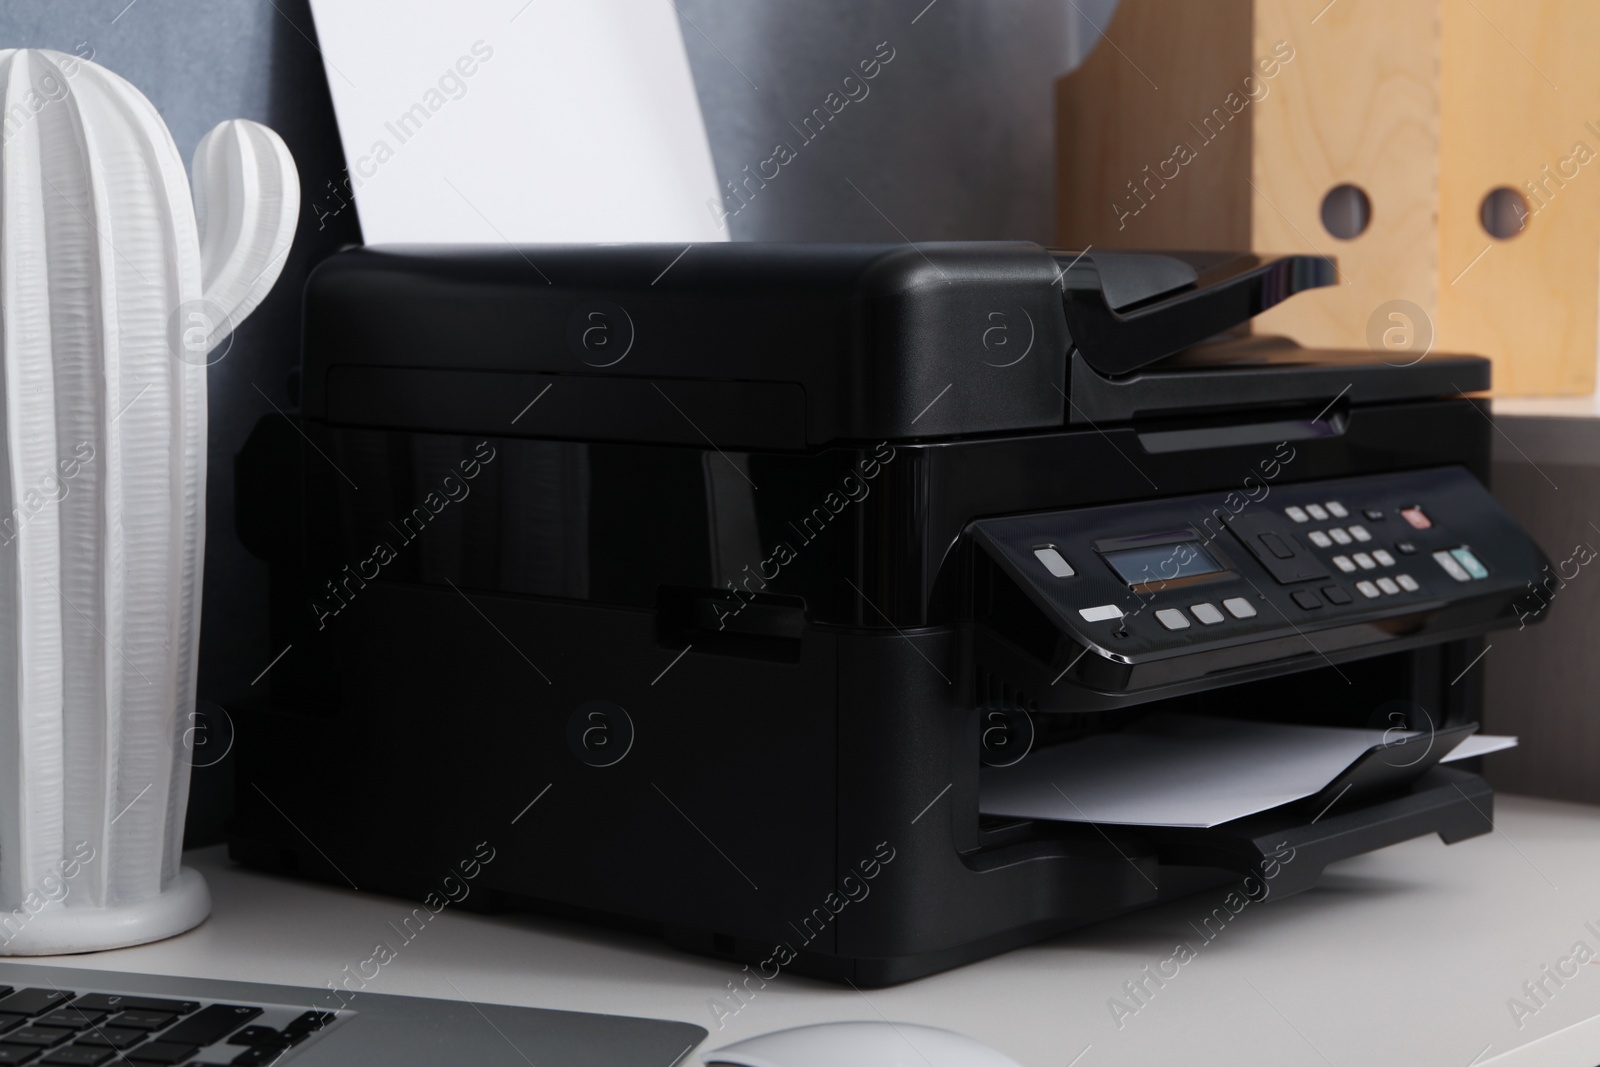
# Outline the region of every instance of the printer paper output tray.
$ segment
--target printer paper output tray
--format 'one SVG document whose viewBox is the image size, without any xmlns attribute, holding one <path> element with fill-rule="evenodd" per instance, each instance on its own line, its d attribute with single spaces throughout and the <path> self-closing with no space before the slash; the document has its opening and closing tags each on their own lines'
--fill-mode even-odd
<svg viewBox="0 0 1600 1067">
<path fill-rule="evenodd" d="M 1357 807 L 1335 802 L 1321 812 L 1294 805 L 1254 815 L 1209 829 L 1144 828 L 1164 865 L 1221 869 L 1263 879 L 1272 895 L 1294 894 L 1314 887 L 1328 864 L 1433 833 L 1447 845 L 1489 832 L 1493 827 L 1493 790 L 1481 776 L 1454 766 L 1435 766 L 1404 791 Z"/>
</svg>

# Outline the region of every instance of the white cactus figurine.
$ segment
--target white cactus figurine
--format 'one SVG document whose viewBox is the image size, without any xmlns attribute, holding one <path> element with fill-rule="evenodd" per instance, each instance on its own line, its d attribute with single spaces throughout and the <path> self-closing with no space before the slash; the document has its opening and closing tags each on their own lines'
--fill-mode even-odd
<svg viewBox="0 0 1600 1067">
<path fill-rule="evenodd" d="M 292 158 L 276 133 L 248 121 L 223 122 L 202 141 L 195 155 L 193 200 L 176 147 L 159 113 L 137 89 L 103 67 L 56 51 L 0 50 L 0 461 L 0 955 L 78 952 L 147 942 L 179 933 L 204 920 L 211 903 L 203 878 L 179 864 L 188 785 L 204 537 L 207 356 L 276 282 L 293 237 L 300 193 Z"/>
</svg>

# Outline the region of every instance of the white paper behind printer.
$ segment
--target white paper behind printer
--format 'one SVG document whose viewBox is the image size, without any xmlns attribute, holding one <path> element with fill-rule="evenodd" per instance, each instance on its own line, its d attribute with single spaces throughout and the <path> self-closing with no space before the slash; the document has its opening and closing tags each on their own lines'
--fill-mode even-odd
<svg viewBox="0 0 1600 1067">
<path fill-rule="evenodd" d="M 707 241 L 727 239 L 706 205 L 721 199 L 679 25 L 671 0 L 450 0 L 311 0 L 350 179 L 306 188 L 307 205 L 317 219 L 340 210 L 352 190 L 366 243 L 517 243 L 615 241 Z"/>
</svg>

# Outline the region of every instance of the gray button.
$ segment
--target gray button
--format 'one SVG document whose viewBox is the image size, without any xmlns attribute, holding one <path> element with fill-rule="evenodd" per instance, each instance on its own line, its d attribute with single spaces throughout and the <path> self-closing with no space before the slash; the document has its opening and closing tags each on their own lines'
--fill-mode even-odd
<svg viewBox="0 0 1600 1067">
<path fill-rule="evenodd" d="M 1319 530 L 1315 530 L 1308 533 L 1307 537 L 1316 547 L 1323 548 L 1327 548 L 1331 546 L 1332 542 L 1328 534 Z"/>
<path fill-rule="evenodd" d="M 1034 549 L 1034 555 L 1046 568 L 1050 574 L 1058 578 L 1072 577 L 1076 572 L 1055 547 L 1047 546 Z"/>
<path fill-rule="evenodd" d="M 1386 576 L 1378 579 L 1376 583 L 1381 591 L 1388 595 L 1396 595 L 1401 589 L 1392 578 Z"/>
<path fill-rule="evenodd" d="M 1402 573 L 1396 576 L 1396 580 L 1401 588 L 1408 592 L 1415 592 L 1419 590 L 1420 585 L 1411 575 Z"/>
<path fill-rule="evenodd" d="M 1119 619 L 1123 617 L 1123 612 L 1117 605 L 1107 604 L 1093 607 L 1080 609 L 1079 614 L 1087 622 L 1098 622 Z"/>
<path fill-rule="evenodd" d="M 1363 525 L 1356 524 L 1349 527 L 1347 532 L 1359 542 L 1367 542 L 1371 540 L 1372 536 Z"/>
<path fill-rule="evenodd" d="M 1395 562 L 1394 558 L 1387 550 L 1381 549 L 1377 549 L 1372 552 L 1373 559 L 1380 565 L 1386 567 L 1393 566 Z"/>
<path fill-rule="evenodd" d="M 1352 541 L 1352 537 L 1342 528 L 1336 527 L 1328 530 L 1328 534 L 1333 541 L 1340 545 L 1349 545 Z"/>
<path fill-rule="evenodd" d="M 1257 610 L 1247 599 L 1236 597 L 1223 600 L 1223 606 L 1235 617 L 1241 619 L 1251 618 L 1257 616 Z"/>
<path fill-rule="evenodd" d="M 1357 589 L 1364 597 L 1371 598 L 1376 598 L 1381 595 L 1377 586 L 1372 581 L 1362 580 L 1355 585 Z"/>
<path fill-rule="evenodd" d="M 1290 506 L 1285 508 L 1285 513 L 1294 523 L 1303 523 L 1307 522 L 1309 518 L 1305 510 L 1297 506 Z"/>
<path fill-rule="evenodd" d="M 1345 573 L 1351 573 L 1357 570 L 1357 566 L 1347 556 L 1341 555 L 1333 557 L 1332 561 L 1339 570 Z"/>
<path fill-rule="evenodd" d="M 1182 630 L 1190 627 L 1189 619 L 1181 610 L 1172 608 L 1157 610 L 1156 619 L 1166 628 L 1170 630 Z"/>
<path fill-rule="evenodd" d="M 1311 504 L 1306 506 L 1305 511 L 1311 519 L 1318 521 L 1325 521 L 1329 516 L 1327 511 L 1320 504 Z"/>
<path fill-rule="evenodd" d="M 1189 612 L 1203 624 L 1209 625 L 1220 624 L 1225 620 L 1221 611 L 1213 604 L 1206 602 L 1190 605 Z"/>
<path fill-rule="evenodd" d="M 1348 516 L 1348 511 L 1342 503 L 1337 501 L 1329 501 L 1324 504 L 1329 514 L 1336 518 L 1344 518 Z"/>
<path fill-rule="evenodd" d="M 1355 553 L 1353 557 L 1354 562 L 1363 570 L 1368 570 L 1375 569 L 1377 565 L 1373 558 L 1365 552 L 1361 553 Z"/>
<path fill-rule="evenodd" d="M 1467 582 L 1472 580 L 1471 576 L 1449 551 L 1439 551 L 1432 554 L 1434 558 L 1450 577 L 1460 582 Z"/>
</svg>

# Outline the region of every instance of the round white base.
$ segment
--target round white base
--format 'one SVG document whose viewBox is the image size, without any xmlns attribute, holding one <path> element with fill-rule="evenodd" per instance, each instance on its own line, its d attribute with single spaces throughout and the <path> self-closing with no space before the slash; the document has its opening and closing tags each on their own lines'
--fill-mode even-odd
<svg viewBox="0 0 1600 1067">
<path fill-rule="evenodd" d="M 212 902 L 203 876 L 184 866 L 165 891 L 154 898 L 134 904 L 103 908 L 81 907 L 53 907 L 34 914 L 18 913 L 7 925 L 0 925 L 0 956 L 30 956 L 81 953 L 132 946 L 164 939 L 192 929 L 208 916 Z M 21 926 L 13 933 L 6 927 L 20 922 Z"/>
</svg>

